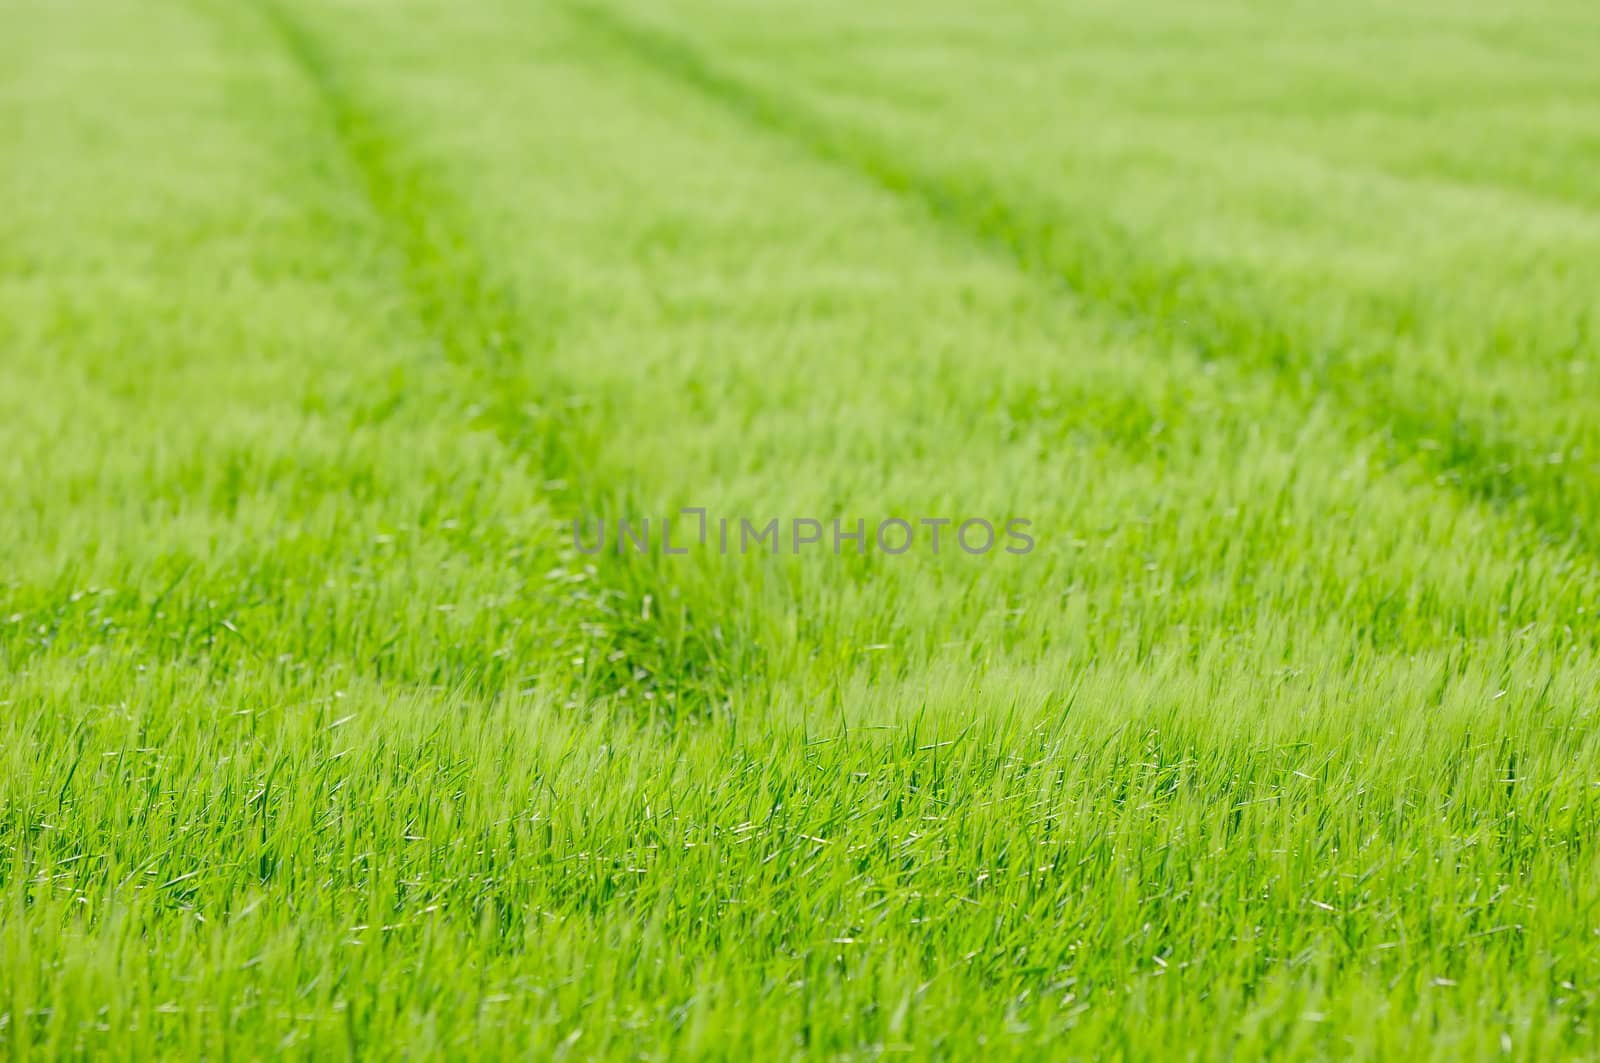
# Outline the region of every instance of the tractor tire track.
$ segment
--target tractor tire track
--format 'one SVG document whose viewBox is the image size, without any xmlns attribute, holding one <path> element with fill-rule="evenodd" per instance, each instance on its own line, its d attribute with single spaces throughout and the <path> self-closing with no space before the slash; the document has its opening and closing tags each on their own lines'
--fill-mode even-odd
<svg viewBox="0 0 1600 1063">
<path fill-rule="evenodd" d="M 581 393 L 549 366 L 560 341 L 566 306 L 552 289 L 530 294 L 503 283 L 472 240 L 463 203 L 438 173 L 406 158 L 380 111 L 372 106 L 312 29 L 282 0 L 257 0 L 256 9 L 320 101 L 333 134 L 361 182 L 363 196 L 386 239 L 399 254 L 409 307 L 428 339 L 452 364 L 483 389 L 482 416 L 507 448 L 535 466 L 557 511 L 583 515 L 611 496 L 585 458 L 601 427 L 585 419 L 577 400 Z M 735 677 L 746 678 L 758 669 L 758 647 L 725 642 L 739 628 L 720 617 L 641 607 L 641 603 L 672 600 L 661 592 L 668 579 L 655 555 L 618 554 L 594 569 L 594 580 L 570 602 L 573 626 L 600 635 L 585 651 L 580 694 L 589 698 L 624 700 L 637 696 L 673 717 L 696 714 L 726 704 Z"/>
</svg>

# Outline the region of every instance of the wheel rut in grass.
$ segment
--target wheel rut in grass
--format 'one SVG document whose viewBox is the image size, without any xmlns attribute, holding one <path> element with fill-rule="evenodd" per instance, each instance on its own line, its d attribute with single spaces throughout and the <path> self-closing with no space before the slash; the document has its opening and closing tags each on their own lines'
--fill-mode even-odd
<svg viewBox="0 0 1600 1063">
<path fill-rule="evenodd" d="M 482 392 L 481 415 L 509 450 L 526 458 L 545 481 L 553 508 L 571 518 L 616 495 L 586 457 L 601 427 L 586 420 L 577 400 L 582 392 L 550 366 L 567 310 L 553 286 L 535 293 L 506 284 L 472 240 L 463 201 L 436 172 L 407 158 L 382 111 L 371 104 L 311 26 L 281 0 L 259 0 L 256 8 L 314 91 L 384 236 L 399 254 L 408 304 L 429 341 Z M 755 646 L 729 646 L 738 629 L 719 614 L 721 603 L 708 594 L 696 599 L 714 615 L 669 609 L 671 579 L 656 555 L 618 554 L 596 570 L 596 580 L 570 602 L 572 624 L 590 633 L 579 669 L 582 697 L 624 700 L 638 695 L 672 716 L 696 714 L 725 703 L 736 675 L 747 675 L 758 657 Z"/>
<path fill-rule="evenodd" d="M 679 35 L 601 5 L 569 1 L 564 9 L 619 54 L 713 102 L 751 126 L 804 148 L 809 154 L 914 205 L 940 229 L 966 243 L 975 244 L 1080 303 L 1160 345 L 1189 349 L 1205 359 L 1225 360 L 1270 377 L 1287 401 L 1303 407 L 1326 401 L 1343 415 L 1352 435 L 1378 435 L 1392 460 L 1414 462 L 1441 483 L 1474 502 L 1509 511 L 1543 538 L 1600 560 L 1600 530 L 1583 516 L 1585 502 L 1600 493 L 1600 477 L 1584 466 L 1551 460 L 1552 447 L 1508 432 L 1452 402 L 1447 381 L 1397 381 L 1389 364 L 1340 357 L 1349 342 L 1313 335 L 1306 327 L 1267 310 L 1267 301 L 1247 279 L 1195 264 L 1150 261 L 1131 233 L 1108 221 L 1019 194 L 981 173 L 929 165 L 816 112 L 800 100 L 739 75 Z"/>
</svg>

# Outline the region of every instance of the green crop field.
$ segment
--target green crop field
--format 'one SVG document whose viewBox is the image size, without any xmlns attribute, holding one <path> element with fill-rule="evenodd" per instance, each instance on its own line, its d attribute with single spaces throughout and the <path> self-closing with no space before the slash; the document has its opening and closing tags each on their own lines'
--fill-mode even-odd
<svg viewBox="0 0 1600 1063">
<path fill-rule="evenodd" d="M 0 1055 L 194 1059 L 403 1058 L 1594 1058 L 1600 1047 L 1600 12 L 1592 0 L 1311 4 L 1243 0 L 0 0 Z"/>
</svg>

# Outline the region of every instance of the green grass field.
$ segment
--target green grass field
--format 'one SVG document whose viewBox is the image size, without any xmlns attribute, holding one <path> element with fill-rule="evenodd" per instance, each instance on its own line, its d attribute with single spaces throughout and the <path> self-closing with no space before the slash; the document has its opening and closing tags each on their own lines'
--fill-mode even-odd
<svg viewBox="0 0 1600 1063">
<path fill-rule="evenodd" d="M 1490 4 L 881 0 L 0 0 L 0 1047 L 15 1057 L 688 1057 L 1567 1058 L 1600 1054 L 1600 11 L 1588 0 Z M 718 518 L 822 521 L 824 542 L 798 551 L 583 551 L 571 522 L 672 518 L 688 506 Z M 834 548 L 832 526 L 892 519 L 1031 520 L 1032 552 L 911 549 Z"/>
</svg>

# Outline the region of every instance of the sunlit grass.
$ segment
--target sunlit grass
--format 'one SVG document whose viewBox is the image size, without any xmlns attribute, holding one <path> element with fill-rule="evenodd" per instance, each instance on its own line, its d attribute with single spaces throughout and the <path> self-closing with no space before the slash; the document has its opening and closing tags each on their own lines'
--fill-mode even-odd
<svg viewBox="0 0 1600 1063">
<path fill-rule="evenodd" d="M 1571 2 L 1518 11 L 1044 5 L 573 3 L 12 2 L 0 13 L 0 722 L 0 1041 L 17 1054 L 758 1056 L 916 1055 L 1527 1057 L 1595 1052 L 1600 539 L 1593 336 L 1600 228 L 1582 170 L 1600 170 L 1594 12 Z M 577 552 L 570 521 L 671 518 L 687 505 L 736 520 L 1031 519 L 1030 553 Z"/>
</svg>

